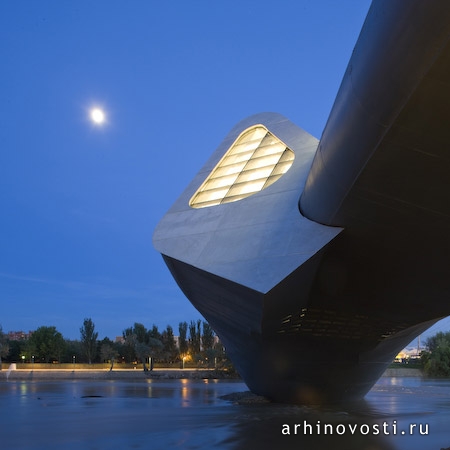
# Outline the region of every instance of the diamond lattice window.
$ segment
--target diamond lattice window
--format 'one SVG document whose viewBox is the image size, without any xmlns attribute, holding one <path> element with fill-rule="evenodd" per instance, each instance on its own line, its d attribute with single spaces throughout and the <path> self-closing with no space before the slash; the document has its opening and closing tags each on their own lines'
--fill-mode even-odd
<svg viewBox="0 0 450 450">
<path fill-rule="evenodd" d="M 202 208 L 237 201 L 259 192 L 277 181 L 292 165 L 294 158 L 294 153 L 282 142 L 262 125 L 256 125 L 244 131 L 236 140 L 191 199 L 189 205 L 194 208 Z"/>
</svg>

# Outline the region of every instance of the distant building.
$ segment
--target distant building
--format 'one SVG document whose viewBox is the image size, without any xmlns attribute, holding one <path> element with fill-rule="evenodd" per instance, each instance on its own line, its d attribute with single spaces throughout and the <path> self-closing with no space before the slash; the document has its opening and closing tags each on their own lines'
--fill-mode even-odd
<svg viewBox="0 0 450 450">
<path fill-rule="evenodd" d="M 33 333 L 33 331 L 30 331 L 27 333 L 23 331 L 9 331 L 7 334 L 7 338 L 12 341 L 16 341 L 25 340 L 29 339 Z"/>
</svg>

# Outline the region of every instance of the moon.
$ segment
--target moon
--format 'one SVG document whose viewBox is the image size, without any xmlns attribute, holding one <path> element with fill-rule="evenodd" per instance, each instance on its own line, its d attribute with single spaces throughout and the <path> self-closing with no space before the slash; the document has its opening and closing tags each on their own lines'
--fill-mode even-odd
<svg viewBox="0 0 450 450">
<path fill-rule="evenodd" d="M 106 116 L 104 111 L 102 109 L 98 108 L 94 108 L 90 110 L 90 118 L 92 122 L 96 125 L 100 125 L 104 124 L 106 120 Z"/>
</svg>

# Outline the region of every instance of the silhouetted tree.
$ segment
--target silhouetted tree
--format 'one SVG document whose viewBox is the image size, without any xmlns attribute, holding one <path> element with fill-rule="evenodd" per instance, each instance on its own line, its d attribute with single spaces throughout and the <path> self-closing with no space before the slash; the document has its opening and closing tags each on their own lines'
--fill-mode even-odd
<svg viewBox="0 0 450 450">
<path fill-rule="evenodd" d="M 80 328 L 81 342 L 81 346 L 85 355 L 90 365 L 95 357 L 97 349 L 97 342 L 98 334 L 95 330 L 95 326 L 93 322 L 90 318 L 85 318 L 83 324 L 84 325 Z"/>
<path fill-rule="evenodd" d="M 0 324 L 0 370 L 2 370 L 2 358 L 6 358 L 8 356 L 10 348 L 9 345 L 8 341 L 5 334 L 4 335 L 2 327 Z"/>
<path fill-rule="evenodd" d="M 143 365 L 143 369 L 145 373 L 148 369 L 146 365 L 146 359 L 150 356 L 151 350 L 150 346 L 144 343 L 139 342 L 135 342 L 135 349 L 138 359 L 140 359 Z"/>
<path fill-rule="evenodd" d="M 203 352 L 212 349 L 214 345 L 214 332 L 208 322 L 203 321 L 202 345 Z"/>
<path fill-rule="evenodd" d="M 201 322 L 199 319 L 196 324 L 196 322 L 192 320 L 189 325 L 189 348 L 190 352 L 193 356 L 195 355 L 199 355 L 200 353 L 201 341 L 201 334 L 200 330 Z"/>
<path fill-rule="evenodd" d="M 152 329 L 148 331 L 148 336 L 155 339 L 161 340 L 161 334 L 159 331 L 157 326 L 153 324 Z"/>
<path fill-rule="evenodd" d="M 153 324 L 152 328 L 148 332 L 148 343 L 151 348 L 151 354 L 152 358 L 159 359 L 164 358 L 163 351 L 162 335 L 159 331 L 157 326 Z"/>
<path fill-rule="evenodd" d="M 166 330 L 163 331 L 161 335 L 161 339 L 163 346 L 162 351 L 164 356 L 164 360 L 169 362 L 175 360 L 177 356 L 178 351 L 177 350 L 176 344 L 172 327 L 169 325 L 167 325 Z"/>
<path fill-rule="evenodd" d="M 132 330 L 133 330 L 133 334 L 135 335 L 137 342 L 141 343 L 145 343 L 148 342 L 148 332 L 145 326 L 141 323 L 135 323 Z"/>
<path fill-rule="evenodd" d="M 104 363 L 105 361 L 110 362 L 110 371 L 114 370 L 113 369 L 114 364 L 119 355 L 117 348 L 113 342 L 109 339 L 105 338 L 101 341 L 100 350 L 101 359 Z"/>
<path fill-rule="evenodd" d="M 158 335 L 158 330 L 155 324 L 150 332 L 148 332 L 143 324 L 135 323 L 132 328 L 127 328 L 123 333 L 126 344 L 133 348 L 138 359 L 142 362 L 144 371 L 147 371 L 146 361 L 147 357 L 155 357 L 160 349 L 162 348 L 162 342 L 158 339 L 151 336 Z"/>
<path fill-rule="evenodd" d="M 28 353 L 35 355 L 38 359 L 48 362 L 52 359 L 60 360 L 65 347 L 65 342 L 63 337 L 60 332 L 58 332 L 54 326 L 41 326 L 32 334 L 28 341 Z"/>
<path fill-rule="evenodd" d="M 187 332 L 188 326 L 187 322 L 180 322 L 179 325 L 179 338 L 178 343 L 180 355 L 184 356 L 188 353 L 188 349 Z"/>
<path fill-rule="evenodd" d="M 79 362 L 80 361 L 82 360 L 83 352 L 81 344 L 82 343 L 78 340 L 65 340 L 65 349 L 63 361 L 69 362 L 73 362 L 73 358 L 75 355 L 75 361 Z"/>
<path fill-rule="evenodd" d="M 11 362 L 16 362 L 20 360 L 20 355 L 25 352 L 25 348 L 28 344 L 28 340 L 11 340 L 13 341 L 9 341 L 9 353 L 8 357 L 4 357 L 6 358 Z"/>
</svg>

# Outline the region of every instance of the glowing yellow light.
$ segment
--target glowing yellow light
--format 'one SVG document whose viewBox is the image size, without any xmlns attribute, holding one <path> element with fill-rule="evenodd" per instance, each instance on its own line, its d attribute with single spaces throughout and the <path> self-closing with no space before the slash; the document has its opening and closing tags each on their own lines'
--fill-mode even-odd
<svg viewBox="0 0 450 450">
<path fill-rule="evenodd" d="M 288 147 L 262 125 L 256 125 L 246 130 L 239 136 L 213 170 L 191 199 L 189 205 L 194 208 L 202 208 L 237 201 L 255 194 L 268 187 L 279 179 L 290 168 L 293 163 L 295 155 Z"/>
</svg>

